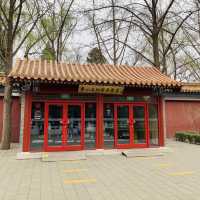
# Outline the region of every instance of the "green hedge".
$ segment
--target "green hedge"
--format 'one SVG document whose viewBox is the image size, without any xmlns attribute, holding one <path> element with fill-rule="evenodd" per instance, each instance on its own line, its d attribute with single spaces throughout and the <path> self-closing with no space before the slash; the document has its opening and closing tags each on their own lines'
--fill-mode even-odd
<svg viewBox="0 0 200 200">
<path fill-rule="evenodd" d="M 195 144 L 200 144 L 200 134 L 196 132 L 176 132 L 175 136 L 176 140 L 176 141 L 187 142 Z"/>
</svg>

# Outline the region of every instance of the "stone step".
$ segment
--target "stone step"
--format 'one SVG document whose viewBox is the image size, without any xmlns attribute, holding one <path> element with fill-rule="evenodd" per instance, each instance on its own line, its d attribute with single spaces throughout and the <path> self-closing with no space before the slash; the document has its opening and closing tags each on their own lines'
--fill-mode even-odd
<svg viewBox="0 0 200 200">
<path fill-rule="evenodd" d="M 23 160 L 34 159 L 38 159 L 42 158 L 42 152 L 30 153 L 32 152 L 18 152 L 16 156 L 16 159 L 19 160 Z"/>
<path fill-rule="evenodd" d="M 159 147 L 161 148 L 152 148 L 140 149 L 136 149 L 126 150 L 122 152 L 122 155 L 126 156 L 127 158 L 136 157 L 148 157 L 163 156 L 168 153 L 172 152 L 173 151 L 169 148 L 163 147 Z"/>
<path fill-rule="evenodd" d="M 75 151 L 73 152 L 46 152 L 42 154 L 42 156 L 41 160 L 44 162 L 48 162 L 65 161 L 73 161 L 82 160 L 86 160 L 86 157 L 84 151 Z"/>
</svg>

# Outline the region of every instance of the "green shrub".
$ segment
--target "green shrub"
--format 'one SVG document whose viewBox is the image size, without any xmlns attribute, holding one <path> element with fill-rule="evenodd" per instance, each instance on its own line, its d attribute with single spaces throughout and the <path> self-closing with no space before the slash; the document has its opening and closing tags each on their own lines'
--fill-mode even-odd
<svg viewBox="0 0 200 200">
<path fill-rule="evenodd" d="M 183 132 L 176 132 L 175 137 L 177 141 L 180 141 L 185 142 L 186 138 L 187 138 L 185 133 Z"/>
<path fill-rule="evenodd" d="M 182 141 L 183 132 L 176 132 L 175 135 L 176 140 L 178 141 Z"/>
<path fill-rule="evenodd" d="M 195 135 L 190 133 L 186 135 L 187 139 L 189 143 L 193 143 L 194 136 Z"/>
<path fill-rule="evenodd" d="M 194 138 L 195 144 L 200 144 L 200 135 L 195 135 Z"/>
<path fill-rule="evenodd" d="M 176 142 L 177 141 L 181 140 L 180 139 L 180 133 L 176 132 L 175 135 Z"/>
<path fill-rule="evenodd" d="M 175 137 L 176 141 L 187 142 L 191 143 L 200 144 L 200 134 L 199 134 L 196 132 L 187 132 L 181 131 L 183 132 L 176 132 Z"/>
</svg>

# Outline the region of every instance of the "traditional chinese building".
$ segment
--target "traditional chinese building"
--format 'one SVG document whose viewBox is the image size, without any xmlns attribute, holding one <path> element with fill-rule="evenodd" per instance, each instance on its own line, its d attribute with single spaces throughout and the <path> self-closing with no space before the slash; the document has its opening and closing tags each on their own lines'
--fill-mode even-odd
<svg viewBox="0 0 200 200">
<path fill-rule="evenodd" d="M 167 91 L 174 92 L 180 90 L 181 84 L 164 75 L 154 67 L 138 67 L 120 66 L 87 64 L 83 65 L 75 64 L 60 63 L 37 60 L 18 60 L 12 70 L 9 76 L 15 88 L 21 91 L 21 117 L 20 140 L 23 145 L 23 151 L 62 151 L 92 149 L 129 148 L 144 148 L 164 145 L 163 108 L 163 102 L 162 93 Z"/>
</svg>

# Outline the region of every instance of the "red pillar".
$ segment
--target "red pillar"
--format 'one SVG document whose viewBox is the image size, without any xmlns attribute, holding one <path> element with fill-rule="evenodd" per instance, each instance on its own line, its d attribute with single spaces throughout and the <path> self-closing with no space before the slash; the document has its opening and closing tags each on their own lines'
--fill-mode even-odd
<svg viewBox="0 0 200 200">
<path fill-rule="evenodd" d="M 24 122 L 23 139 L 23 152 L 28 152 L 30 149 L 30 133 L 31 117 L 32 101 L 32 97 L 30 93 L 31 92 L 27 92 L 25 95 L 25 101 L 24 118 Z"/>
<path fill-rule="evenodd" d="M 158 112 L 159 128 L 159 144 L 160 146 L 164 146 L 164 134 L 163 119 L 163 108 L 162 97 L 158 97 Z"/>
<path fill-rule="evenodd" d="M 149 121 L 149 105 L 147 104 L 145 104 L 145 120 L 146 134 L 147 147 L 151 146 L 150 145 L 150 136 Z"/>
<path fill-rule="evenodd" d="M 103 110 L 103 95 L 99 94 L 98 93 L 96 100 L 97 106 L 97 110 L 96 115 L 97 113 L 96 120 L 96 148 L 99 149 L 103 148 L 103 135 L 104 131 L 103 124 L 104 115 Z"/>
</svg>

